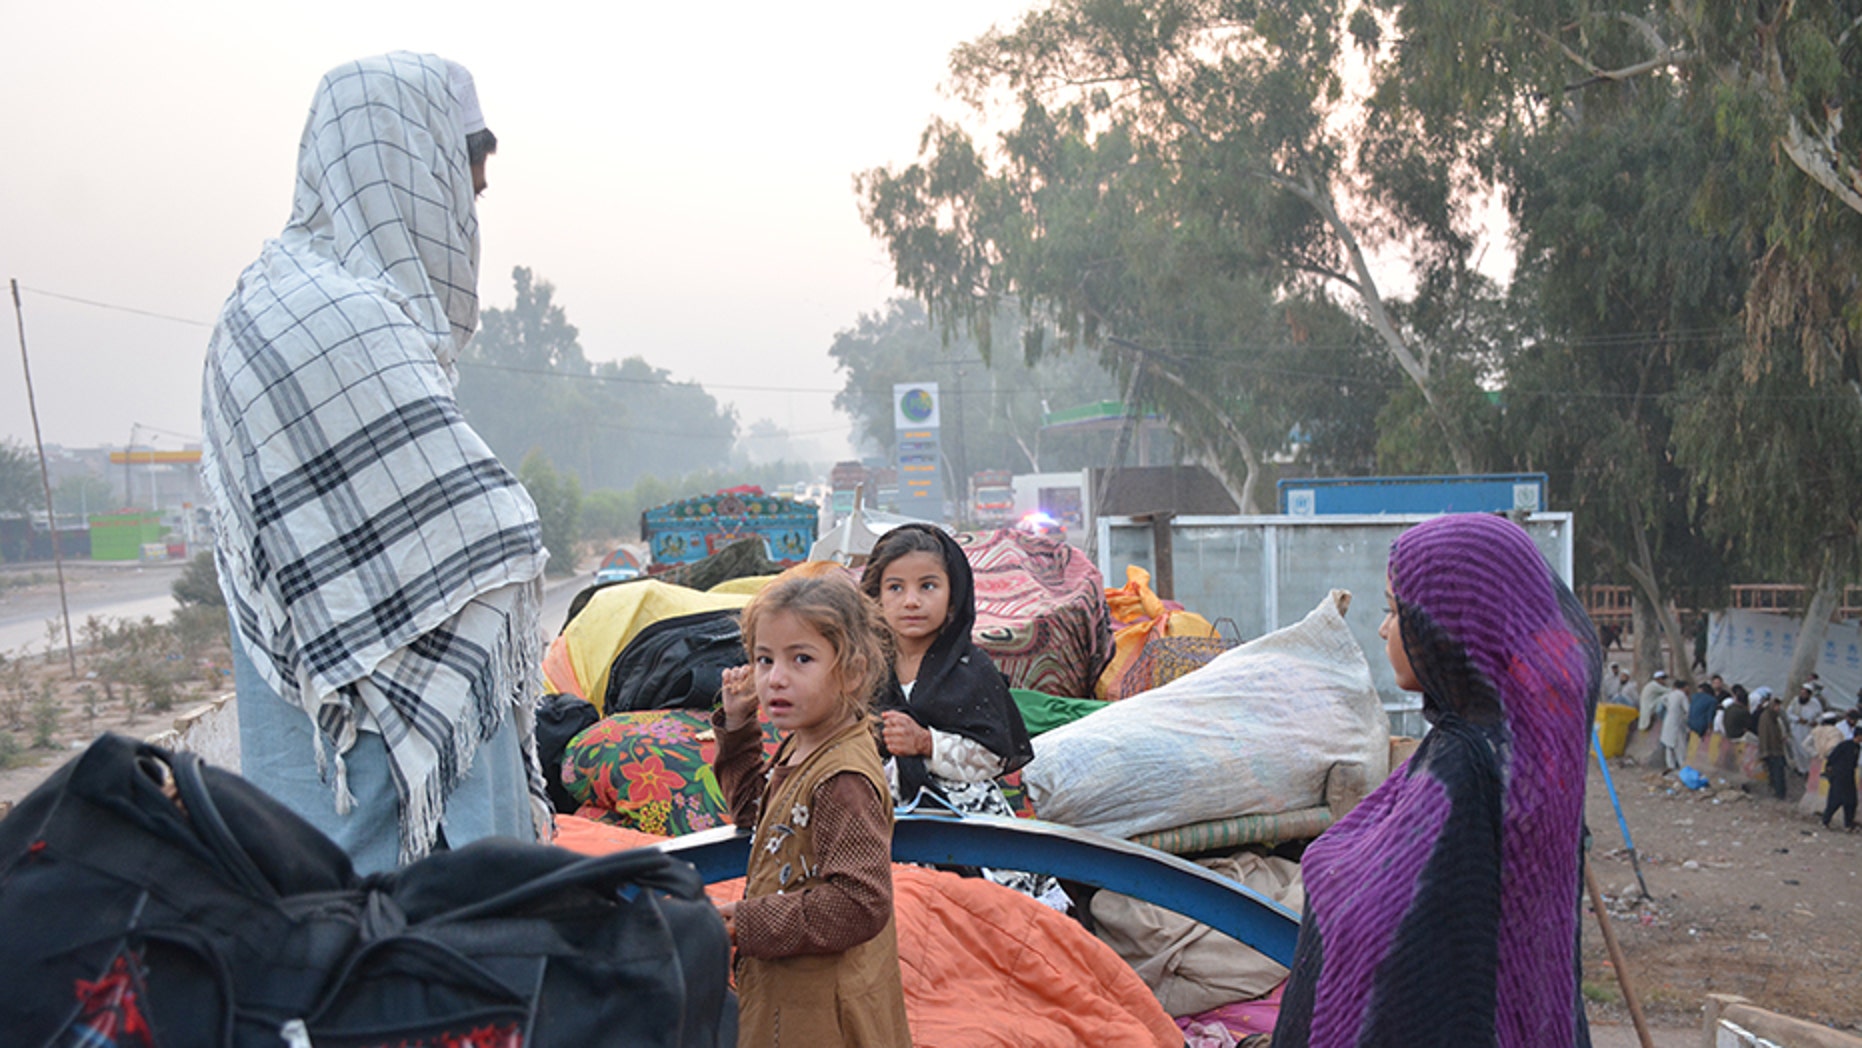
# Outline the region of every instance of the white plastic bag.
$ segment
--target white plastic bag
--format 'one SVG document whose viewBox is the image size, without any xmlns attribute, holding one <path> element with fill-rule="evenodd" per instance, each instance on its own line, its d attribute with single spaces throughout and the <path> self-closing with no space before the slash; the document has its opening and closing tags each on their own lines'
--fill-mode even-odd
<svg viewBox="0 0 1862 1048">
<path fill-rule="evenodd" d="M 1190 824 L 1248 814 L 1284 812 L 1323 805 L 1327 771 L 1336 763 L 1360 765 L 1371 789 L 1388 773 L 1389 723 L 1372 683 L 1366 658 L 1341 617 L 1351 595 L 1337 589 L 1301 621 L 1224 653 L 1203 668 L 1036 737 L 1035 758 L 1021 773 L 1039 818 L 1123 838 Z"/>
</svg>

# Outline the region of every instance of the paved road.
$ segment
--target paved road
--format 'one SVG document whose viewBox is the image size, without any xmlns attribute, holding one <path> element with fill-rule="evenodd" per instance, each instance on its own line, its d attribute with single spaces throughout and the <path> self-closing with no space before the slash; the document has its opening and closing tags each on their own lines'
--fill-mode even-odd
<svg viewBox="0 0 1862 1048">
<path fill-rule="evenodd" d="M 79 562 L 66 565 L 66 588 L 74 637 L 90 615 L 105 619 L 138 619 L 146 615 L 164 622 L 176 608 L 171 586 L 183 567 L 178 561 L 146 565 Z M 7 568 L 0 576 L 0 654 L 44 651 L 47 644 L 47 623 L 60 618 L 60 602 L 52 564 Z M 577 592 L 593 580 L 587 572 L 568 578 L 547 580 L 540 620 L 545 640 L 553 638 L 562 625 L 570 601 Z M 56 645 L 62 648 L 62 632 Z"/>
<path fill-rule="evenodd" d="M 176 605 L 172 595 L 172 584 L 185 565 L 178 561 L 152 563 L 75 561 L 65 564 L 65 589 L 74 636 L 89 615 L 109 619 L 130 619 L 151 616 L 161 622 L 171 615 Z M 7 567 L 0 575 L 0 653 L 10 654 L 25 649 L 44 651 L 47 641 L 47 622 L 60 619 L 60 600 L 55 566 L 49 563 Z"/>
</svg>

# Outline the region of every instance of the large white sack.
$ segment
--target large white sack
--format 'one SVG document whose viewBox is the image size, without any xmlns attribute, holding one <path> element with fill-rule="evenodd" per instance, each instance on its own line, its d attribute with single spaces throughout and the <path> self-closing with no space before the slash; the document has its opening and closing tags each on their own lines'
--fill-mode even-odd
<svg viewBox="0 0 1862 1048">
<path fill-rule="evenodd" d="M 1322 805 L 1327 772 L 1335 763 L 1360 764 L 1371 789 L 1388 774 L 1389 723 L 1372 683 L 1366 658 L 1341 617 L 1351 595 L 1336 589 L 1300 622 L 1225 652 L 1207 666 L 1156 689 L 1126 699 L 1034 738 L 1035 759 L 1021 771 L 1038 818 L 1122 837 L 1246 814 L 1283 812 Z"/>
</svg>

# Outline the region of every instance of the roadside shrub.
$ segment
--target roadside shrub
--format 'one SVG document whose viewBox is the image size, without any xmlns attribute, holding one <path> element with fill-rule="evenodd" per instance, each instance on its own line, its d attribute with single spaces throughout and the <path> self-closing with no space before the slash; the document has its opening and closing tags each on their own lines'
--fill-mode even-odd
<svg viewBox="0 0 1862 1048">
<path fill-rule="evenodd" d="M 198 553 L 191 559 L 172 585 L 173 596 L 184 610 L 190 607 L 220 608 L 224 616 L 225 600 L 218 581 L 216 565 L 212 551 Z"/>
<path fill-rule="evenodd" d="M 22 730 L 25 726 L 26 713 L 33 697 L 33 679 L 29 672 L 24 658 L 8 659 L 0 654 L 0 725 L 10 730 Z"/>
<path fill-rule="evenodd" d="M 40 749 L 51 749 L 56 748 L 55 738 L 61 717 L 61 710 L 56 698 L 52 683 L 48 680 L 44 683 L 39 700 L 34 704 L 32 717 L 33 747 Z"/>
<path fill-rule="evenodd" d="M 168 625 L 173 641 L 172 648 L 190 665 L 198 665 L 207 654 L 225 643 L 229 632 L 229 624 L 224 606 L 184 605 L 176 610 Z"/>
</svg>

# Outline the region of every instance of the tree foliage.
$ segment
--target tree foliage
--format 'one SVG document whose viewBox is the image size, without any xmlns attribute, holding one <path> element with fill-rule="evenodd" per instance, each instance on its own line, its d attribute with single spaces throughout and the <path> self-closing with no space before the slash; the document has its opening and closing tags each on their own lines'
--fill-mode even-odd
<svg viewBox="0 0 1862 1048">
<path fill-rule="evenodd" d="M 116 507 L 117 499 L 114 489 L 106 479 L 93 472 L 67 474 L 54 487 L 53 497 L 57 512 L 61 515 L 104 512 Z"/>
<path fill-rule="evenodd" d="M 891 254 L 900 284 L 928 303 L 937 322 L 973 327 L 987 349 L 998 304 L 1014 298 L 1031 318 L 1051 324 L 1062 344 L 1100 347 L 1122 379 L 1160 404 L 1188 445 L 1209 455 L 1239 491 L 1252 482 L 1266 453 L 1280 450 L 1300 420 L 1280 411 L 1278 355 L 1298 351 L 1300 326 L 1287 310 L 1333 309 L 1345 302 L 1368 334 L 1343 340 L 1361 351 L 1371 348 L 1418 393 L 1456 469 L 1471 472 L 1480 458 L 1466 419 L 1450 406 L 1456 384 L 1469 393 L 1478 370 L 1451 360 L 1461 340 L 1426 336 L 1411 327 L 1380 289 L 1366 252 L 1378 245 L 1399 245 L 1414 261 L 1421 298 L 1463 296 L 1472 237 L 1466 209 L 1427 165 L 1387 174 L 1382 195 L 1351 195 L 1365 179 L 1344 118 L 1345 92 L 1339 62 L 1345 5 L 1339 0 L 1306 0 L 1270 5 L 1200 0 L 1059 0 L 963 47 L 953 57 L 953 89 L 974 105 L 976 125 L 1013 124 L 984 144 L 965 126 L 936 120 L 926 129 L 919 162 L 859 178 L 864 217 Z M 1294 376 L 1340 376 L 1340 369 L 1321 365 L 1297 369 Z M 1343 375 L 1361 387 L 1362 366 Z"/>
<path fill-rule="evenodd" d="M 1862 128 L 1843 118 L 1862 109 L 1862 12 L 1844 0 L 1690 0 L 1670 5 L 1641 0 L 1501 0 L 1473 18 L 1457 0 L 1378 0 L 1381 17 L 1397 29 L 1378 93 L 1392 138 L 1420 151 L 1460 146 L 1492 167 L 1550 122 L 1593 119 L 1593 110 L 1610 110 L 1621 92 L 1596 89 L 1649 83 L 1654 91 L 1680 90 L 1710 119 L 1720 151 L 1696 169 L 1695 220 L 1749 240 L 1756 254 L 1742 312 L 1747 378 L 1768 365 L 1777 337 L 1797 339 L 1788 355 L 1812 382 L 1845 381 L 1862 396 L 1862 308 L 1854 292 L 1862 278 Z"/>
<path fill-rule="evenodd" d="M 1515 289 L 1520 309 L 1538 318 L 1534 341 L 1508 368 L 1508 440 L 1520 462 L 1549 472 L 1558 501 L 1584 516 L 1583 539 L 1596 578 L 1636 578 L 1652 606 L 1675 594 L 1704 600 L 1725 585 L 1730 549 L 1702 530 L 1703 511 L 1686 472 L 1671 455 L 1672 407 L 1665 395 L 1708 370 L 1738 344 L 1737 321 L 1751 260 L 1740 239 L 1705 231 L 1693 220 L 1698 174 L 1716 154 L 1711 127 L 1672 82 L 1600 86 L 1582 118 L 1561 122 L 1537 134 L 1507 166 L 1521 259 Z"/>
<path fill-rule="evenodd" d="M 43 487 L 35 457 L 23 446 L 11 440 L 0 440 L 0 512 L 19 513 L 42 509 L 44 505 Z"/>
<path fill-rule="evenodd" d="M 1773 507 L 1794 502 L 1793 444 L 1768 437 L 1770 407 L 1843 389 L 1861 402 L 1862 312 L 1855 291 L 1862 276 L 1862 136 L 1842 122 L 1862 92 L 1862 22 L 1854 5 L 1828 1 L 1497 0 L 1475 13 L 1453 0 L 1377 0 L 1375 22 L 1385 33 L 1369 140 L 1386 139 L 1398 153 L 1424 157 L 1459 148 L 1473 167 L 1508 183 L 1524 249 L 1522 299 L 1542 306 L 1548 341 L 1520 362 L 1515 381 L 1576 384 L 1594 376 L 1595 411 L 1539 412 L 1515 430 L 1531 451 L 1569 468 L 1575 505 L 1596 527 L 1599 571 L 1627 570 L 1645 599 L 1681 592 L 1703 600 L 1728 570 L 1827 572 L 1853 561 L 1854 534 L 1840 555 L 1827 542 L 1845 532 L 1840 509 L 1782 522 Z M 1845 448 L 1854 421 L 1808 410 L 1791 421 L 1794 434 L 1817 425 L 1830 448 Z M 1572 339 L 1616 339 L 1607 356 L 1561 348 Z M 1709 398 L 1689 403 L 1666 396 L 1679 388 Z M 1804 387 L 1795 390 L 1779 369 L 1795 370 Z M 1762 516 L 1773 523 L 1762 531 L 1745 525 Z"/>
<path fill-rule="evenodd" d="M 1862 12 L 1849 0 L 1690 0 L 1679 6 L 1699 58 L 1722 89 L 1723 105 L 1740 98 L 1745 134 L 1775 145 L 1778 162 L 1788 162 L 1805 177 L 1812 195 L 1822 197 L 1824 204 L 1862 216 L 1862 128 L 1843 119 L 1862 108 Z"/>
<path fill-rule="evenodd" d="M 544 545 L 550 555 L 547 570 L 551 575 L 572 575 L 578 567 L 582 497 L 581 486 L 574 475 L 557 471 L 541 453 L 532 451 L 521 464 L 517 474 L 537 507 Z"/>
<path fill-rule="evenodd" d="M 1862 436 L 1862 400 L 1832 382 L 1812 382 L 1800 362 L 1788 358 L 1803 340 L 1781 338 L 1769 366 L 1752 373 L 1739 354 L 1726 354 L 1709 373 L 1686 384 L 1674 397 L 1678 410 L 1676 446 L 1704 503 L 1709 527 L 1741 543 L 1750 562 L 1767 577 L 1804 584 L 1810 596 L 1796 642 L 1786 693 L 1790 695 L 1815 667 L 1831 616 L 1845 585 L 1855 582 L 1862 563 Z"/>
<path fill-rule="evenodd" d="M 862 315 L 853 327 L 837 333 L 829 353 L 846 379 L 833 404 L 854 418 L 856 444 L 874 448 L 890 460 L 896 453 L 892 392 L 897 383 L 932 381 L 940 383 L 943 441 L 958 476 L 984 469 L 1008 469 L 1018 472 L 1063 468 L 1064 449 L 1043 442 L 1040 430 L 1046 412 L 1119 397 L 1119 387 L 1091 354 L 1044 355 L 1031 364 L 1018 355 L 988 355 L 973 337 L 940 331 L 917 302 L 895 298 L 880 312 Z M 1019 320 L 1012 309 L 1004 309 L 993 320 L 994 330 L 1018 336 Z"/>
<path fill-rule="evenodd" d="M 179 605 L 223 609 L 227 606 L 219 581 L 214 554 L 210 550 L 194 554 L 171 586 L 171 593 Z"/>
<path fill-rule="evenodd" d="M 727 462 L 736 438 L 737 419 L 696 383 L 671 381 L 669 372 L 636 357 L 590 364 L 550 282 L 535 279 L 527 267 L 513 270 L 516 297 L 512 308 L 484 310 L 481 330 L 461 356 L 458 395 L 462 413 L 507 465 L 536 452 L 589 488 L 626 488 L 647 471 L 676 474 Z"/>
</svg>

